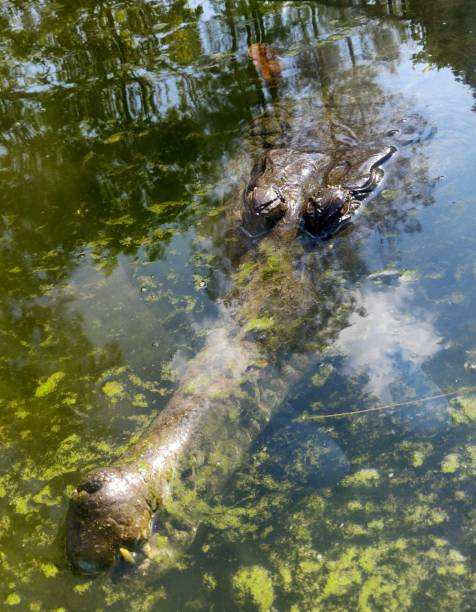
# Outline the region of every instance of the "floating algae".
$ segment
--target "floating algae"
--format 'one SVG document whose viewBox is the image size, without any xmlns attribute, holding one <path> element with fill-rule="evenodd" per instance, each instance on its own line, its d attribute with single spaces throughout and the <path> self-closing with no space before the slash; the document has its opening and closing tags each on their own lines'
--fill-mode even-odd
<svg viewBox="0 0 476 612">
<path fill-rule="evenodd" d="M 254 610 L 257 612 L 268 612 L 271 608 L 274 598 L 273 586 L 269 572 L 265 568 L 258 566 L 242 567 L 233 577 L 232 581 L 234 596 L 238 605 L 242 608 Z"/>
<path fill-rule="evenodd" d="M 406 458 L 411 458 L 419 447 L 430 464 L 437 465 L 447 457 L 439 446 L 418 442 L 391 442 L 393 434 L 376 424 L 376 435 L 386 438 L 385 450 L 375 457 L 376 468 L 361 468 L 343 479 L 340 486 L 296 497 L 292 475 L 273 489 L 269 478 L 267 453 L 259 453 L 247 468 L 242 469 L 231 493 L 229 512 L 234 511 L 241 517 L 241 529 L 226 530 L 210 532 L 207 544 L 223 540 L 235 543 L 238 558 L 247 545 L 271 577 L 275 599 L 289 610 L 317 609 L 330 610 L 353 609 L 363 612 L 374 610 L 410 610 L 423 605 L 442 612 L 448 609 L 469 610 L 474 592 L 471 570 L 471 544 L 441 537 L 441 530 L 455 519 L 459 512 L 449 491 L 458 492 L 457 483 L 453 480 L 449 483 L 447 474 L 429 471 L 422 476 L 423 483 L 415 476 L 416 470 Z M 360 418 L 358 422 L 358 430 L 354 431 L 353 460 L 357 466 L 365 460 L 366 450 L 358 443 L 368 426 L 368 418 Z M 475 466 L 469 445 L 465 450 L 464 471 L 460 486 L 470 488 Z M 461 431 L 455 431 L 448 442 L 450 448 L 461 441 Z M 472 498 L 457 494 L 458 503 L 470 507 Z M 389 478 L 389 465 L 398 472 L 399 478 Z M 471 518 L 463 529 L 471 539 Z M 218 560 L 224 549 L 219 548 L 215 553 Z M 248 524 L 255 525 L 255 531 L 247 531 Z M 422 491 L 428 484 L 430 488 L 426 496 Z M 244 500 L 236 506 L 234 500 Z M 238 573 L 246 569 L 239 565 Z"/>
<path fill-rule="evenodd" d="M 65 377 L 65 373 L 60 371 L 54 373 L 48 377 L 45 381 L 39 384 L 35 392 L 35 396 L 39 398 L 45 397 L 55 391 L 60 381 Z"/>
</svg>

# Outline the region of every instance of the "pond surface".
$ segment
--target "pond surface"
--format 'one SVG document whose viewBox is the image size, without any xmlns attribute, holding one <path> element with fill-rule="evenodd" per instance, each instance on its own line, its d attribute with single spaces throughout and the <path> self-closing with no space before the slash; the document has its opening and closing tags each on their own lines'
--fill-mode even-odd
<svg viewBox="0 0 476 612">
<path fill-rule="evenodd" d="M 471 610 L 474 595 L 476 437 L 476 228 L 474 174 L 476 163 L 476 5 L 473 0 L 362 0 L 259 2 L 253 0 L 101 1 L 4 0 L 0 8 L 0 200 L 1 323 L 0 380 L 0 603 L 23 610 L 361 610 Z M 208 501 L 195 542 L 177 566 L 164 573 L 153 566 L 90 579 L 73 574 L 64 555 L 64 521 L 69 497 L 82 473 L 113 461 L 142 433 L 171 397 L 187 361 L 201 350 L 207 332 L 230 306 L 230 292 L 240 301 L 242 258 L 229 218 L 258 152 L 274 142 L 297 142 L 312 127 L 347 126 L 363 141 L 379 141 L 388 130 L 399 129 L 397 157 L 388 167 L 382 189 L 343 232 L 324 242 L 303 234 L 296 239 L 292 280 L 313 297 L 306 301 L 282 287 L 283 313 L 296 313 L 296 324 L 268 334 L 276 361 L 303 355 L 308 365 L 277 414 L 257 439 L 223 492 Z M 275 54 L 268 62 L 247 52 L 254 43 L 267 43 Z"/>
</svg>

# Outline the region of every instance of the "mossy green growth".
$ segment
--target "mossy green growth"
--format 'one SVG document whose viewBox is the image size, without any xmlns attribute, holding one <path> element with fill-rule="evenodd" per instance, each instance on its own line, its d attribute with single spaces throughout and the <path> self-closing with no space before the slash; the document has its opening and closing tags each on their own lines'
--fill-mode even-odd
<svg viewBox="0 0 476 612">
<path fill-rule="evenodd" d="M 57 371 L 51 375 L 44 381 L 37 386 L 35 393 L 35 397 L 40 398 L 44 397 L 50 394 L 55 391 L 59 383 L 64 377 L 65 373 L 61 371 Z"/>
<path fill-rule="evenodd" d="M 15 592 L 11 592 L 13 593 L 9 593 L 5 599 L 5 605 L 11 606 L 15 606 L 20 604 L 21 602 L 21 597 Z"/>
<path fill-rule="evenodd" d="M 389 603 L 391 605 L 395 606 L 395 604 L 398 600 L 393 599 L 392 596 L 394 588 L 391 584 L 386 584 L 385 579 L 381 576 L 370 576 L 361 587 L 358 597 L 358 608 L 359 612 L 373 612 L 374 608 L 373 605 L 373 601 L 375 594 L 378 594 L 379 600 L 385 598 Z"/>
<path fill-rule="evenodd" d="M 124 388 L 123 384 L 117 381 L 108 381 L 103 385 L 102 390 L 104 394 L 111 398 L 119 398 L 123 396 L 124 392 Z"/>
<path fill-rule="evenodd" d="M 37 504 L 51 506 L 57 505 L 61 502 L 61 498 L 57 497 L 55 498 L 52 494 L 51 490 L 50 485 L 46 485 L 43 489 L 33 496 L 33 501 Z"/>
<path fill-rule="evenodd" d="M 462 396 L 457 398 L 457 402 L 460 407 L 460 413 L 463 418 L 460 420 L 469 421 L 476 421 L 476 396 L 471 395 L 469 396 Z"/>
<path fill-rule="evenodd" d="M 186 202 L 181 200 L 177 201 L 167 201 L 151 204 L 148 208 L 148 210 L 155 214 L 174 217 L 178 213 L 186 206 Z"/>
<path fill-rule="evenodd" d="M 259 341 L 260 347 L 270 355 L 282 350 L 287 344 L 295 342 L 304 329 L 308 338 L 310 329 L 304 326 L 315 304 L 312 291 L 295 271 L 293 264 L 296 260 L 295 245 L 280 244 L 268 237 L 261 242 L 254 257 L 243 262 L 233 279 L 234 293 L 238 307 L 237 320 L 244 331 L 261 331 Z"/>
<path fill-rule="evenodd" d="M 269 572 L 264 567 L 257 565 L 240 568 L 234 575 L 232 579 L 233 593 L 237 603 L 240 607 L 247 608 L 251 608 L 259 612 L 266 612 L 270 610 L 274 600 L 274 591 L 273 586 Z"/>
<path fill-rule="evenodd" d="M 58 572 L 58 568 L 54 565 L 50 563 L 45 563 L 41 565 L 41 570 L 44 576 L 48 578 L 56 576 Z"/>
<path fill-rule="evenodd" d="M 311 379 L 311 381 L 314 386 L 323 386 L 327 380 L 334 370 L 334 367 L 330 364 L 322 364 L 314 374 Z"/>
<path fill-rule="evenodd" d="M 444 457 L 441 463 L 441 471 L 444 473 L 453 473 L 460 467 L 459 455 L 455 453 L 450 453 Z"/>
<path fill-rule="evenodd" d="M 26 515 L 31 512 L 31 508 L 29 502 L 31 495 L 27 494 L 28 495 L 13 497 L 12 502 L 14 509 L 16 513 L 22 515 Z"/>
<path fill-rule="evenodd" d="M 74 592 L 80 594 L 82 594 L 89 590 L 92 584 L 92 581 L 76 584 L 73 588 Z"/>
<path fill-rule="evenodd" d="M 202 577 L 202 581 L 208 591 L 213 591 L 216 589 L 218 583 L 217 582 L 216 578 L 211 574 L 206 572 Z"/>
<path fill-rule="evenodd" d="M 271 329 L 274 325 L 273 319 L 270 317 L 263 317 L 261 318 L 256 318 L 249 321 L 245 326 L 243 330 L 245 334 L 250 331 L 261 331 Z"/>
<path fill-rule="evenodd" d="M 372 486 L 378 483 L 380 479 L 380 476 L 377 470 L 372 468 L 364 468 L 352 474 L 347 476 L 343 479 L 342 484 L 345 486 L 363 486 L 367 487 Z"/>
<path fill-rule="evenodd" d="M 425 456 L 422 452 L 417 450 L 413 453 L 412 460 L 412 464 L 415 468 L 419 467 L 423 464 L 425 457 Z"/>
<path fill-rule="evenodd" d="M 332 596 L 340 596 L 345 594 L 355 585 L 362 583 L 362 575 L 359 569 L 358 558 L 358 553 L 357 549 L 353 547 L 349 547 L 345 553 L 335 561 L 329 562 L 328 566 L 329 574 L 324 589 L 323 594 L 325 598 Z"/>
</svg>

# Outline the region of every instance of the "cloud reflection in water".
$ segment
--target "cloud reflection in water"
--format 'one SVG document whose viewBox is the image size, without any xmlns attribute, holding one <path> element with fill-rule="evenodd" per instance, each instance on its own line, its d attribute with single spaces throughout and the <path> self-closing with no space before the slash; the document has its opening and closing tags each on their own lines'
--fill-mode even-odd
<svg viewBox="0 0 476 612">
<path fill-rule="evenodd" d="M 339 334 L 335 349 L 345 357 L 343 374 L 348 377 L 365 378 L 364 390 L 382 404 L 404 402 L 416 397 L 434 396 L 442 393 L 441 388 L 422 370 L 422 365 L 434 356 L 441 348 L 441 338 L 437 333 L 431 313 L 414 305 L 411 287 L 405 284 L 380 288 L 365 285 L 359 292 L 358 301 L 360 308 L 350 318 L 350 325 Z M 447 399 L 443 397 L 406 406 L 391 412 L 395 426 L 424 434 L 432 435 L 446 429 L 450 423 Z"/>
</svg>

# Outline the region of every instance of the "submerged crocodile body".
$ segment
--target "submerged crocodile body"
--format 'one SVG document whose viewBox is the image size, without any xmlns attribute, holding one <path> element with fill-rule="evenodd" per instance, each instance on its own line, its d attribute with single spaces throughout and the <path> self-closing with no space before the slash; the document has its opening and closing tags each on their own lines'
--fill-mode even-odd
<svg viewBox="0 0 476 612">
<path fill-rule="evenodd" d="M 72 496 L 68 519 L 68 554 L 75 568 L 85 574 L 93 574 L 109 569 L 125 549 L 132 553 L 150 539 L 154 514 L 158 512 L 160 522 L 153 529 L 162 536 L 161 550 L 155 551 L 156 560 L 167 567 L 186 544 L 190 544 L 197 526 L 184 520 L 176 506 L 182 496 L 189 498 L 200 497 L 190 477 L 190 469 L 196 479 L 199 473 L 208 497 L 213 494 L 239 465 L 246 451 L 285 397 L 290 385 L 299 379 L 301 371 L 297 363 L 277 372 L 273 368 L 259 367 L 260 353 L 256 343 L 245 339 L 242 333 L 231 325 L 210 331 L 205 348 L 188 364 L 183 384 L 144 436 L 114 465 L 94 471 L 83 479 Z M 260 389 L 266 380 L 266 389 Z"/>
<path fill-rule="evenodd" d="M 255 438 L 315 357 L 294 355 L 282 364 L 273 360 L 272 353 L 259 338 L 250 336 L 253 325 L 259 330 L 261 323 L 249 325 L 251 316 L 259 317 L 263 306 L 275 294 L 278 301 L 286 289 L 289 293 L 288 302 L 283 310 L 283 327 L 290 328 L 284 317 L 296 318 L 296 311 L 308 308 L 307 286 L 286 263 L 292 256 L 290 244 L 297 242 L 282 237 L 293 238 L 301 226 L 315 235 L 334 229 L 351 216 L 361 201 L 377 187 L 383 176 L 382 165 L 396 150 L 390 146 L 341 148 L 328 152 L 299 150 L 287 147 L 271 148 L 264 153 L 254 168 L 243 196 L 242 224 L 248 233 L 254 235 L 267 232 L 257 249 L 263 256 L 261 261 L 254 261 L 250 277 L 233 317 L 225 311 L 223 324 L 210 332 L 205 348 L 189 363 L 181 385 L 162 412 L 141 439 L 114 465 L 96 470 L 84 477 L 72 495 L 67 521 L 67 553 L 74 567 L 83 574 L 94 574 L 109 569 L 121 555 L 128 559 L 148 541 L 153 531 L 163 536 L 161 549 L 155 554 L 164 565 L 193 539 L 196 523 L 186 520 L 178 509 L 180 498 L 187 507 L 187 517 L 195 516 L 202 495 L 212 496 L 238 466 Z M 270 261 L 278 270 L 278 278 L 269 274 Z M 282 317 L 278 307 L 276 317 Z"/>
</svg>

